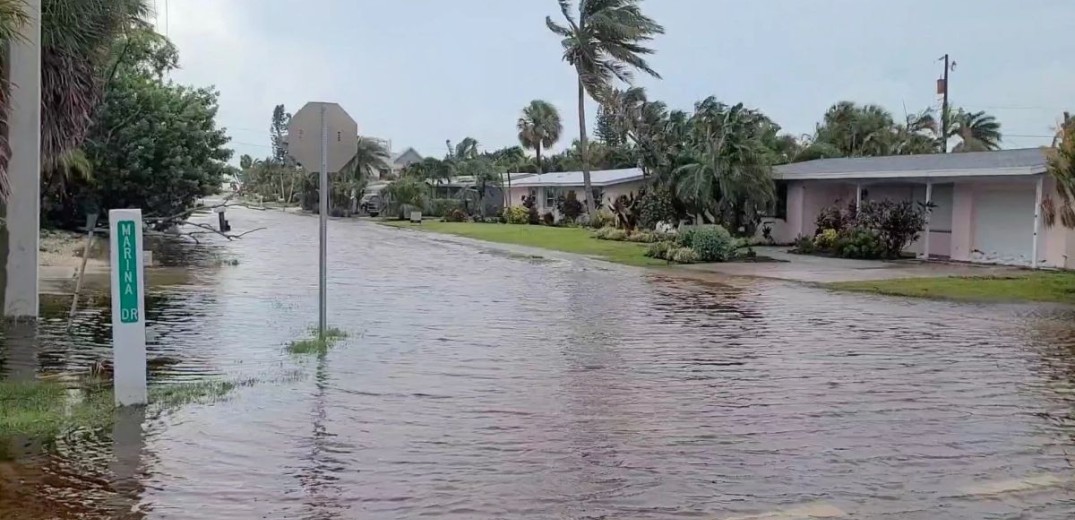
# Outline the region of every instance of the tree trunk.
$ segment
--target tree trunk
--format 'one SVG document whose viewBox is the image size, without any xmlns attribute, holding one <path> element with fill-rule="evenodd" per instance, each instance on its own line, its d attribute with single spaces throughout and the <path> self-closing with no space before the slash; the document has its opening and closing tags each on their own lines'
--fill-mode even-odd
<svg viewBox="0 0 1075 520">
<path fill-rule="evenodd" d="M 535 148 L 536 152 L 537 166 L 537 172 L 539 176 L 544 173 L 543 169 L 542 158 L 542 146 L 540 141 Z"/>
<path fill-rule="evenodd" d="M 593 193 L 590 170 L 590 161 L 588 147 L 588 139 L 586 127 L 585 100 L 585 89 L 580 75 L 578 81 L 578 112 L 580 132 L 580 151 L 582 155 L 583 175 L 585 194 L 585 208 L 588 215 L 592 217 L 594 214 L 594 208 Z"/>
</svg>

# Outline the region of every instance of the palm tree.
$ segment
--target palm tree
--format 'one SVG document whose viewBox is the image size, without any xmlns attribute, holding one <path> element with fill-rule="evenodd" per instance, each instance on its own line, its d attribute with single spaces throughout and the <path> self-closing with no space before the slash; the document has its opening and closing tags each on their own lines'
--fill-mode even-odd
<svg viewBox="0 0 1075 520">
<path fill-rule="evenodd" d="M 1072 204 L 1075 200 L 1075 117 L 1068 112 L 1064 112 L 1051 148 L 1047 149 L 1047 172 L 1055 180 L 1057 196 L 1060 200 L 1060 220 L 1063 226 L 1070 229 L 1075 228 L 1075 209 Z M 1044 201 L 1042 206 L 1044 219 L 1047 225 L 1052 226 L 1056 220 L 1056 209 L 1050 196 Z"/>
<path fill-rule="evenodd" d="M 851 101 L 841 101 L 831 107 L 824 116 L 823 122 L 819 125 L 816 133 L 815 142 L 826 143 L 833 146 L 843 157 L 875 156 L 890 155 L 894 144 L 893 132 L 895 125 L 892 115 L 882 107 L 870 104 L 861 106 Z"/>
<path fill-rule="evenodd" d="M 535 150 L 539 174 L 543 173 L 542 168 L 542 150 L 553 146 L 559 141 L 562 131 L 562 123 L 557 109 L 549 102 L 541 100 L 534 100 L 525 107 L 517 123 L 519 143 L 526 149 Z"/>
<path fill-rule="evenodd" d="M 962 141 L 951 150 L 955 152 L 986 151 L 999 150 L 1002 137 L 1000 130 L 1000 124 L 994 116 L 988 114 L 983 111 L 971 112 L 960 109 L 954 116 L 948 119 L 951 123 L 949 128 L 945 135 L 945 143 L 949 137 L 958 136 Z"/>
<path fill-rule="evenodd" d="M 43 0 L 41 8 L 41 87 L 42 101 L 41 124 L 41 145 L 42 163 L 47 168 L 56 165 L 56 161 L 81 145 L 91 124 L 91 115 L 98 102 L 103 83 L 99 78 L 109 56 L 108 50 L 118 35 L 136 26 L 146 27 L 144 20 L 148 12 L 146 0 L 79 1 L 59 0 Z M 14 0 L 0 0 L 0 45 L 10 42 L 26 19 L 21 2 Z M 11 152 L 8 146 L 5 113 L 0 115 L 0 196 L 6 196 L 8 162 Z M 8 88 L 12 88 L 8 77 L 0 77 L 0 104 L 6 105 Z"/>
<path fill-rule="evenodd" d="M 675 194 L 700 215 L 709 215 L 731 228 L 733 232 L 756 220 L 756 215 L 774 198 L 774 186 L 770 161 L 772 152 L 762 140 L 768 118 L 739 104 L 731 107 L 721 104 L 711 98 L 700 103 L 693 119 L 692 140 L 688 151 L 689 163 L 676 168 Z"/>
<path fill-rule="evenodd" d="M 640 0 L 578 0 L 577 13 L 573 13 L 571 0 L 557 0 L 567 25 L 560 25 L 547 16 L 546 24 L 552 32 L 562 37 L 563 59 L 575 68 L 577 74 L 578 110 L 584 185 L 587 194 L 593 193 L 588 156 L 588 137 L 586 125 L 585 98 L 587 93 L 597 101 L 605 96 L 615 79 L 629 84 L 632 79 L 632 69 L 639 70 L 659 79 L 659 74 L 651 68 L 643 57 L 654 52 L 644 44 L 658 34 L 663 34 L 664 28 L 641 12 Z M 592 215 L 594 208 L 592 197 L 586 196 L 586 212 Z"/>
</svg>

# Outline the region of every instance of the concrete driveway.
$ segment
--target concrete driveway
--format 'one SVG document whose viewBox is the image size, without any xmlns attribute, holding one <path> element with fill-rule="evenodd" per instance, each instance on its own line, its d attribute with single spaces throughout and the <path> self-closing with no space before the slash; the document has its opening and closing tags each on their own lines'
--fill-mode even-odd
<svg viewBox="0 0 1075 520">
<path fill-rule="evenodd" d="M 1026 273 L 1026 269 L 1004 266 L 994 266 L 941 262 L 925 262 L 914 260 L 880 261 L 847 259 L 793 254 L 787 252 L 790 247 L 755 247 L 758 256 L 773 258 L 776 262 L 738 262 L 686 265 L 680 267 L 685 270 L 734 276 L 756 277 L 815 283 L 882 280 L 889 279 L 962 276 L 999 276 Z"/>
</svg>

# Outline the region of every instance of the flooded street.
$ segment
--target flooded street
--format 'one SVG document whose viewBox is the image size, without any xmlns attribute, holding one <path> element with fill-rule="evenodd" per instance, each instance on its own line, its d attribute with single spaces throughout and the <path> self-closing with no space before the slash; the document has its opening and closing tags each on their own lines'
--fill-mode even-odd
<svg viewBox="0 0 1075 520">
<path fill-rule="evenodd" d="M 449 518 L 458 519 L 531 518 L 796 518 L 810 515 L 864 519 L 1071 519 L 1075 513 L 1075 312 L 1054 307 L 957 304 L 842 294 L 786 283 L 741 279 L 701 282 L 550 253 L 543 259 L 458 239 L 352 221 L 330 222 L 329 323 L 351 333 L 323 358 L 290 356 L 284 346 L 304 336 L 317 318 L 317 219 L 304 216 L 232 208 L 228 214 L 235 231 L 269 228 L 232 243 L 214 241 L 186 252 L 197 268 L 186 283 L 150 291 L 151 354 L 181 359 L 159 378 L 266 377 L 298 371 L 302 374 L 241 388 L 223 402 L 190 405 L 158 416 L 120 416 L 114 431 L 73 433 L 49 446 L 18 439 L 7 441 L 10 461 L 0 463 L 0 518 L 270 518 L 301 519 Z M 53 311 L 42 325 L 38 350 L 15 347 L 9 338 L 0 354 L 7 377 L 84 368 L 109 352 L 109 312 L 91 309 L 81 315 L 75 336 L 65 334 L 66 314 Z"/>
</svg>

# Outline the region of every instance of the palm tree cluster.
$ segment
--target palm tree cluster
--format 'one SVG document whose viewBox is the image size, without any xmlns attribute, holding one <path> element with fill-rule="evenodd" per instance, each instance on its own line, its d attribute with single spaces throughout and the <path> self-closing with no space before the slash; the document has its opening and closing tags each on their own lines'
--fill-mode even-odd
<svg viewBox="0 0 1075 520">
<path fill-rule="evenodd" d="M 952 152 L 986 151 L 1000 149 L 1001 139 L 1000 125 L 994 117 L 984 112 L 971 112 L 964 109 L 950 109 L 943 121 L 947 121 L 947 127 L 943 129 L 931 109 L 908 115 L 903 122 L 897 122 L 891 113 L 878 105 L 870 104 L 862 105 L 849 101 L 841 101 L 832 106 L 825 114 L 814 135 L 803 140 L 802 148 L 793 160 L 797 161 L 821 158 L 922 154 Z M 959 142 L 949 150 L 949 143 L 955 138 Z"/>
</svg>

